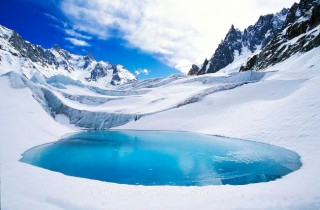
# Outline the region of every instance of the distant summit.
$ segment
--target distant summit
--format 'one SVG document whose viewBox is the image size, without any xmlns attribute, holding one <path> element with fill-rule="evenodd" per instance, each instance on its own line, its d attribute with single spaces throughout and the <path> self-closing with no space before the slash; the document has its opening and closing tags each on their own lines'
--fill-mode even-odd
<svg viewBox="0 0 320 210">
<path fill-rule="evenodd" d="M 51 49 L 45 49 L 38 45 L 31 44 L 30 42 L 24 40 L 18 33 L 0 25 L 0 49 L 7 54 L 5 56 L 1 56 L 0 65 L 8 64 L 2 68 L 12 68 L 12 62 L 9 60 L 18 59 L 21 66 L 20 70 L 27 77 L 31 77 L 36 71 L 41 73 L 46 77 L 48 77 L 60 74 L 82 81 L 89 82 L 96 82 L 103 86 L 110 85 L 119 85 L 138 80 L 131 72 L 130 72 L 122 66 L 117 64 L 111 64 L 108 62 L 100 61 L 96 61 L 90 51 L 86 56 L 76 55 L 71 53 L 63 49 L 58 45 L 53 46 Z"/>
</svg>

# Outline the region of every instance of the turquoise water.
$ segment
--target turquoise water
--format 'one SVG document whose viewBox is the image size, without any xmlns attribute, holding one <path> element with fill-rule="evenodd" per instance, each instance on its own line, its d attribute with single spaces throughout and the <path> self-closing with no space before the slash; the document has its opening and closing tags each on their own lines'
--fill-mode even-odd
<svg viewBox="0 0 320 210">
<path fill-rule="evenodd" d="M 223 184 L 240 185 L 252 183 L 265 182 L 277 179 L 301 167 L 300 159 L 297 154 L 279 147 L 248 141 L 184 132 L 150 131 L 90 131 L 69 135 L 56 142 L 35 147 L 25 152 L 21 161 L 27 163 L 50 170 L 60 172 L 67 175 L 124 184 L 139 185 L 163 185 L 186 186 L 223 185 Z"/>
</svg>

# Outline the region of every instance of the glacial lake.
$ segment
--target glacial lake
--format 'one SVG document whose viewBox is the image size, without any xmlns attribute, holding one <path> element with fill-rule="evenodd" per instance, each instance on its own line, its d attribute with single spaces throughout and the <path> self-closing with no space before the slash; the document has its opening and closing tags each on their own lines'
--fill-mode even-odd
<svg viewBox="0 0 320 210">
<path fill-rule="evenodd" d="M 271 181 L 279 178 L 301 167 L 300 157 L 294 152 L 278 147 L 266 144 L 249 141 L 185 132 L 117 130 L 109 130 L 107 131 L 88 131 L 68 135 L 57 141 L 35 147 L 25 152 L 20 161 L 53 171 L 60 172 L 66 175 L 122 184 L 153 186 L 155 185 L 188 186 L 226 185 L 240 185 Z"/>
</svg>

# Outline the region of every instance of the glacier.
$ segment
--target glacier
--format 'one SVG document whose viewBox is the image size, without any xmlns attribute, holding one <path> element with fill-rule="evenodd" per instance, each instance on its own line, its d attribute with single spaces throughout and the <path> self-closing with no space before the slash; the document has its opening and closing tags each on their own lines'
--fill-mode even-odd
<svg viewBox="0 0 320 210">
<path fill-rule="evenodd" d="M 287 209 L 317 209 L 319 201 L 319 177 L 320 169 L 317 161 L 320 157 L 317 149 L 320 145 L 319 139 L 320 103 L 318 95 L 320 74 L 319 47 L 306 53 L 295 55 L 285 61 L 260 72 L 250 71 L 230 74 L 205 75 L 198 77 L 179 77 L 171 82 L 170 78 L 137 82 L 143 84 L 129 84 L 109 90 L 111 94 L 100 94 L 84 86 L 80 87 L 76 84 L 65 82 L 62 89 L 53 86 L 41 77 L 35 75 L 33 81 L 16 72 L 7 72 L 0 77 L 0 90 L 3 100 L 0 101 L 1 147 L 2 206 L 7 209 L 22 209 L 26 206 L 31 209 L 78 209 L 85 208 L 106 209 L 113 208 L 119 203 L 118 209 L 126 209 L 129 205 L 134 209 L 149 209 L 156 205 L 171 209 L 181 208 L 188 209 L 198 208 L 201 202 L 205 209 L 235 209 L 240 206 L 247 210 L 258 206 L 262 209 L 282 208 Z M 89 127 L 100 128 L 109 126 L 104 119 L 114 120 L 113 129 L 166 130 L 173 130 L 197 132 L 206 134 L 226 136 L 256 141 L 283 147 L 296 152 L 301 156 L 302 168 L 276 181 L 272 182 L 241 186 L 174 187 L 153 187 L 122 185 L 72 177 L 24 164 L 18 161 L 24 151 L 34 146 L 54 141 L 67 134 Z M 129 91 L 135 85 L 139 86 L 132 95 L 117 95 L 112 93 L 125 89 Z M 197 98 L 191 103 L 184 103 L 193 97 Z M 215 87 L 222 90 L 214 92 Z M 14 132 L 13 128 L 17 128 L 19 132 Z M 209 91 L 206 96 L 200 95 Z M 136 115 L 141 116 L 136 121 Z M 177 106 L 182 102 L 184 106 Z M 159 204 L 159 199 L 164 200 Z"/>
<path fill-rule="evenodd" d="M 275 49 L 289 50 L 295 48 L 285 59 L 271 63 L 257 63 L 253 66 L 245 65 L 247 71 L 239 72 L 240 67 L 257 56 L 268 56 L 257 44 L 254 54 L 243 48 L 240 55 L 238 50 L 232 52 L 234 61 L 215 73 L 198 76 L 172 75 L 165 78 L 155 78 L 139 81 L 121 65 L 95 60 L 91 54 L 84 56 L 73 55 L 57 46 L 47 50 L 24 40 L 15 32 L 0 25 L 0 78 L 1 194 L 1 209 L 115 209 L 152 209 L 156 208 L 169 209 L 304 209 L 316 210 L 320 208 L 320 166 L 318 161 L 320 157 L 320 100 L 319 96 L 320 82 L 320 67 L 319 26 L 305 31 L 298 30 L 297 36 L 283 39 L 290 27 L 295 24 L 302 28 L 306 19 L 295 11 L 300 11 L 298 3 L 293 5 L 286 16 L 298 21 L 278 34 Z M 238 186 L 219 186 L 191 187 L 123 185 L 68 176 L 19 162 L 22 153 L 35 146 L 55 141 L 61 137 L 86 129 L 167 130 L 193 132 L 249 140 L 277 146 L 296 152 L 301 158 L 302 168 L 280 179 L 271 182 Z M 304 50 L 294 50 L 308 45 L 316 42 L 312 49 Z M 285 19 L 283 15 L 275 17 L 282 20 L 274 25 L 282 24 Z M 318 4 L 312 11 L 320 11 L 318 1 L 311 1 Z M 265 68 L 253 68 L 256 64 L 266 65 Z M 304 6 L 312 0 L 302 0 Z"/>
</svg>

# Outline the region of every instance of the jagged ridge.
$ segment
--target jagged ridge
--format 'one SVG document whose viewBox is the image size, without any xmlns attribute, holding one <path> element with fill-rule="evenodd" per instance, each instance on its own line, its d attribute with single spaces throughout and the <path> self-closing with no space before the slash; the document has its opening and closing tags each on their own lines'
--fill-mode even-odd
<svg viewBox="0 0 320 210">
<path fill-rule="evenodd" d="M 0 49 L 4 54 L 8 52 L 11 56 L 0 56 L 0 65 L 7 61 L 6 63 L 11 64 L 12 55 L 22 63 L 22 71 L 27 77 L 31 77 L 34 72 L 37 71 L 48 77 L 60 74 L 67 75 L 82 81 L 93 82 L 98 82 L 102 85 L 117 85 L 138 80 L 135 76 L 122 66 L 112 64 L 102 61 L 96 61 L 91 53 L 85 56 L 77 55 L 71 53 L 57 45 L 50 49 L 45 49 L 39 45 L 35 45 L 25 40 L 16 32 L 6 28 L 0 25 Z M 26 69 L 23 71 L 23 67 L 29 67 Z M 5 67 L 1 68 L 5 70 Z"/>
<path fill-rule="evenodd" d="M 271 41 L 268 45 L 262 49 L 260 53 L 253 56 L 247 61 L 245 65 L 241 66 L 240 71 L 253 70 L 257 70 L 262 69 L 280 62 L 290 57 L 294 54 L 298 52 L 306 52 L 316 47 L 320 46 L 319 24 L 320 22 L 320 1 L 302 0 L 299 4 L 295 3 L 290 9 L 288 13 L 288 17 L 286 21 L 284 30 L 275 37 Z"/>
<path fill-rule="evenodd" d="M 243 54 L 243 52 L 247 50 L 253 53 L 258 50 L 267 45 L 268 42 L 280 31 L 284 24 L 288 9 L 284 9 L 278 13 L 261 16 L 255 24 L 247 28 L 242 32 L 238 29 L 237 29 L 232 25 L 225 38 L 219 45 L 212 57 L 208 61 L 206 58 L 200 69 L 194 64 L 188 75 L 200 75 L 208 73 L 213 73 L 218 71 L 234 61 L 236 56 Z"/>
<path fill-rule="evenodd" d="M 199 75 L 209 73 L 214 73 L 234 62 L 237 56 L 242 55 L 245 50 L 249 51 L 248 60 L 237 66 L 237 71 L 256 70 L 263 69 L 282 61 L 288 58 L 298 52 L 306 52 L 320 45 L 319 25 L 320 19 L 320 0 L 301 0 L 299 4 L 295 3 L 290 9 L 284 9 L 275 15 L 271 14 L 260 17 L 256 24 L 247 28 L 242 32 L 232 26 L 225 38 L 219 45 L 210 60 L 205 60 L 201 67 L 193 65 L 188 74 L 191 75 Z"/>
</svg>

